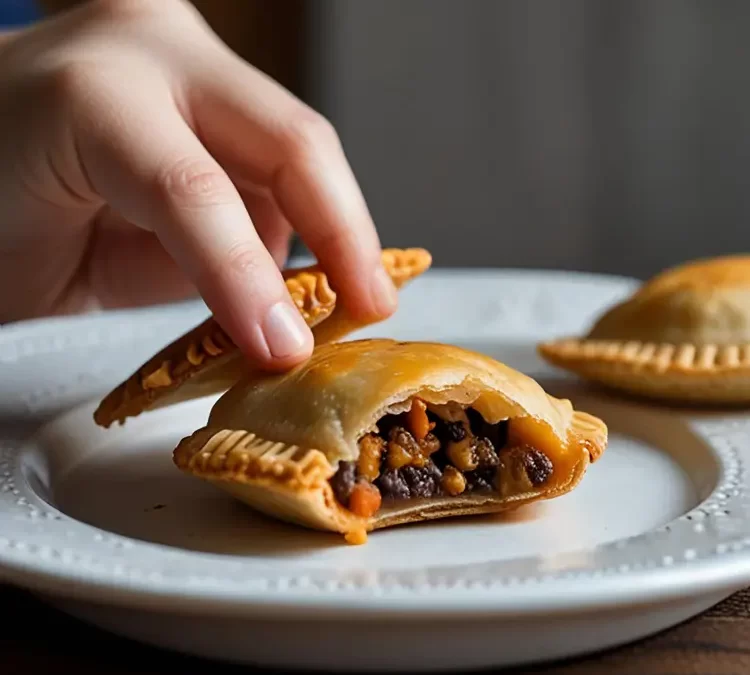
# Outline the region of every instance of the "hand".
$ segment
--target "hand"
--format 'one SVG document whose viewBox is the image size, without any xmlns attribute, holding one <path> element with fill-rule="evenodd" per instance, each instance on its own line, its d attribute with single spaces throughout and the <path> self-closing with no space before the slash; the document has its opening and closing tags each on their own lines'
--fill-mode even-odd
<svg viewBox="0 0 750 675">
<path fill-rule="evenodd" d="M 368 320 L 385 319 L 396 307 L 395 289 L 380 265 L 380 241 L 333 127 L 322 117 L 230 51 L 211 31 L 192 5 L 180 0 L 96 0 L 64 15 L 3 38 L 0 47 L 0 245 L 0 322 L 99 307 L 110 308 L 170 301 L 199 293 L 245 355 L 262 367 L 286 368 L 308 357 L 312 349 L 312 336 L 291 302 L 278 268 L 286 259 L 291 231 L 296 230 L 319 260 L 341 300 L 355 316 Z"/>
</svg>

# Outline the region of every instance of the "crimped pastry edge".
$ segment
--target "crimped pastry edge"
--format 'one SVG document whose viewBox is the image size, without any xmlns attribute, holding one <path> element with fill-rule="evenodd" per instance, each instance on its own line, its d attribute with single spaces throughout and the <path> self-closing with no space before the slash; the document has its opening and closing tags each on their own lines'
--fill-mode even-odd
<svg viewBox="0 0 750 675">
<path fill-rule="evenodd" d="M 431 254 L 426 249 L 414 247 L 405 249 L 383 249 L 381 256 L 382 264 L 397 287 L 401 287 L 405 283 L 424 273 L 431 266 L 432 260 Z"/>
<path fill-rule="evenodd" d="M 701 345 L 609 340 L 594 340 L 583 338 L 566 338 L 538 344 L 538 353 L 550 364 L 578 375 L 583 378 L 616 389 L 643 396 L 681 402 L 706 403 L 737 403 L 750 402 L 750 343 L 718 345 L 714 344 Z"/>
<path fill-rule="evenodd" d="M 572 416 L 568 439 L 568 444 L 576 444 L 586 450 L 591 463 L 595 463 L 602 455 L 608 443 L 608 428 L 604 421 L 593 415 L 580 410 L 574 410 Z"/>
<path fill-rule="evenodd" d="M 345 533 L 372 530 L 370 523 L 346 510 L 336 500 L 328 480 L 336 471 L 321 451 L 265 440 L 248 431 L 220 430 L 204 427 L 181 441 L 174 450 L 173 461 L 178 468 L 189 474 L 209 481 L 252 507 L 273 517 L 310 528 Z"/>
</svg>

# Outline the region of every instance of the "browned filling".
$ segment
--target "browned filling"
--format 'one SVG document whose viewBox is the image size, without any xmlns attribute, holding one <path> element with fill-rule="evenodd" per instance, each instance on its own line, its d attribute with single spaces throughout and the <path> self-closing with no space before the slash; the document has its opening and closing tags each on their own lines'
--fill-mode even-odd
<svg viewBox="0 0 750 675">
<path fill-rule="evenodd" d="M 489 425 L 475 409 L 428 409 L 423 401 L 414 398 L 410 411 L 396 415 L 387 415 L 378 422 L 378 430 L 362 437 L 359 442 L 359 457 L 357 461 L 342 462 L 330 482 L 337 500 L 356 515 L 368 517 L 376 513 L 382 503 L 405 499 L 460 495 L 466 493 L 490 493 L 499 491 L 503 477 L 517 481 L 519 468 L 532 486 L 540 486 L 553 472 L 552 462 L 542 451 L 528 445 L 508 444 L 508 420 Z"/>
</svg>

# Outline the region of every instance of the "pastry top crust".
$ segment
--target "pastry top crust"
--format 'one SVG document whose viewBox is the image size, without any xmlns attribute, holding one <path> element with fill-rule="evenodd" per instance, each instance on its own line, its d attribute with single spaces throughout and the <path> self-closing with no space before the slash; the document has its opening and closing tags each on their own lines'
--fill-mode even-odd
<svg viewBox="0 0 750 675">
<path fill-rule="evenodd" d="M 689 261 L 683 264 L 669 268 L 656 275 L 638 291 L 638 295 L 650 295 L 656 293 L 662 293 L 678 289 L 709 290 L 720 288 L 750 287 L 750 255 L 733 255 Z"/>
<path fill-rule="evenodd" d="M 534 434 L 535 445 L 555 457 L 567 452 L 571 440 L 590 445 L 597 434 L 586 431 L 587 438 L 572 438 L 580 429 L 581 418 L 576 418 L 570 401 L 550 397 L 535 380 L 489 357 L 451 345 L 422 342 L 403 343 L 388 339 L 369 339 L 319 346 L 308 361 L 283 374 L 244 378 L 236 384 L 215 403 L 207 424 L 208 428 L 246 430 L 262 438 L 287 445 L 320 450 L 332 464 L 358 458 L 358 438 L 374 428 L 383 414 L 407 410 L 414 395 L 433 405 L 453 403 L 472 405 L 490 424 L 509 418 L 523 417 L 531 421 L 528 432 Z M 587 447 L 594 459 L 603 448 Z"/>
<path fill-rule="evenodd" d="M 648 281 L 629 298 L 611 308 L 598 319 L 586 337 L 592 340 L 617 340 L 675 344 L 724 345 L 750 342 L 750 256 L 738 255 L 694 261 L 665 271 Z"/>
</svg>

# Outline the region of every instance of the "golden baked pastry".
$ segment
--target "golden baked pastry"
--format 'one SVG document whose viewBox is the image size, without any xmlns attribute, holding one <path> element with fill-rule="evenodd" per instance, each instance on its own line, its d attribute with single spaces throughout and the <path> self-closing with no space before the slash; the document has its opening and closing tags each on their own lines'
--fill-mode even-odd
<svg viewBox="0 0 750 675">
<path fill-rule="evenodd" d="M 557 497 L 573 489 L 607 445 L 607 428 L 601 420 L 573 409 L 570 401 L 550 397 L 536 381 L 482 354 L 445 344 L 374 339 L 317 345 L 311 359 L 287 372 L 242 378 L 214 404 L 206 425 L 179 443 L 174 452 L 174 463 L 183 471 L 209 481 L 263 513 L 310 528 L 344 533 L 350 543 L 363 543 L 369 530 L 445 517 L 509 510 L 530 502 Z"/>
<path fill-rule="evenodd" d="M 750 256 L 739 255 L 692 261 L 665 271 L 648 281 L 626 300 L 612 307 L 601 316 L 585 336 L 548 341 L 539 345 L 539 354 L 550 363 L 582 377 L 629 393 L 678 402 L 707 403 L 750 403 Z"/>
<path fill-rule="evenodd" d="M 213 317 L 209 318 L 168 345 L 142 365 L 130 376 L 104 397 L 94 414 L 94 420 L 99 426 L 108 427 L 115 422 L 123 423 L 126 418 L 136 416 L 147 410 L 225 391 L 246 373 L 247 365 L 237 347 Z M 337 340 L 365 325 L 352 319 L 344 307 L 336 304 L 336 293 L 329 287 L 327 276 L 317 265 L 307 267 L 285 269 L 283 273 L 288 291 L 307 324 L 312 328 L 316 344 Z M 409 249 L 387 249 L 382 252 L 382 263 L 398 289 L 428 269 L 432 261 L 429 251 L 419 248 Z"/>
</svg>

